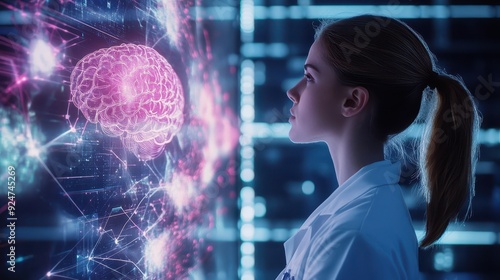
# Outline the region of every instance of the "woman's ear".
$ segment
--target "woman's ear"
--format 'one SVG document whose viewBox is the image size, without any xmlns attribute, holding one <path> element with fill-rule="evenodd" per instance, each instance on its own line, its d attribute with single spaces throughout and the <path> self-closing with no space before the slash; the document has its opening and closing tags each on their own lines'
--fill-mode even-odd
<svg viewBox="0 0 500 280">
<path fill-rule="evenodd" d="M 367 106 L 369 98 L 369 94 L 368 90 L 363 87 L 359 86 L 357 87 L 350 88 L 344 100 L 344 104 L 342 106 L 342 115 L 345 117 L 351 117 L 356 115 L 362 111 Z"/>
</svg>

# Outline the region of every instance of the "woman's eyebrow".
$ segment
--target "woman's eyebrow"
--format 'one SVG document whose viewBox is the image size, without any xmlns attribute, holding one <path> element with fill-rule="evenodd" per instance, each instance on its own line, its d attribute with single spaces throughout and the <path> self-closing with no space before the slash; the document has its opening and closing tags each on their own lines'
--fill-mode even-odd
<svg viewBox="0 0 500 280">
<path fill-rule="evenodd" d="M 317 72 L 317 73 L 321 73 L 320 72 L 317 67 L 311 64 L 305 64 L 304 66 L 304 70 L 307 70 L 307 68 L 311 68 Z"/>
</svg>

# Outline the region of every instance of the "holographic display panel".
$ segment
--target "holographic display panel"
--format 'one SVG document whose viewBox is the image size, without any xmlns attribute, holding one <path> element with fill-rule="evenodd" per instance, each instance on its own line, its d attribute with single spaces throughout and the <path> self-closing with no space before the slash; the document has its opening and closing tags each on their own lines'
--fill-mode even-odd
<svg viewBox="0 0 500 280">
<path fill-rule="evenodd" d="M 237 277 L 236 216 L 236 153 L 239 135 L 236 111 L 237 93 L 237 7 L 236 1 L 206 1 L 39 0 L 35 1 L 9 1 L 0 3 L 0 129 L 1 133 L 0 160 L 2 241 L 1 252 L 5 260 L 0 279 L 232 279 Z"/>
</svg>

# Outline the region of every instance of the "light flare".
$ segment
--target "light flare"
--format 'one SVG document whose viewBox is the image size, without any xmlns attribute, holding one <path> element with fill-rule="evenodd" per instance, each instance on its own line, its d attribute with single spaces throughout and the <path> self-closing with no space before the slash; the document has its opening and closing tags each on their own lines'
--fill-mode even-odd
<svg viewBox="0 0 500 280">
<path fill-rule="evenodd" d="M 56 49 L 48 43 L 41 39 L 35 39 L 31 51 L 30 61 L 31 71 L 33 76 L 41 75 L 47 77 L 51 75 L 57 62 L 57 56 Z"/>
<path fill-rule="evenodd" d="M 164 26 L 165 34 L 169 39 L 171 45 L 177 48 L 180 48 L 182 40 L 180 25 L 183 24 L 182 19 L 187 20 L 186 16 L 182 17 L 180 7 L 178 6 L 177 1 L 167 0 L 161 0 L 157 2 L 156 19 Z"/>
<path fill-rule="evenodd" d="M 165 189 L 171 200 L 175 204 L 176 210 L 180 213 L 186 211 L 196 196 L 200 194 L 195 185 L 194 184 L 195 182 L 191 176 L 187 176 L 181 173 L 174 173 L 173 177 L 171 182 L 165 184 Z"/>
<path fill-rule="evenodd" d="M 166 231 L 155 238 L 149 239 L 145 245 L 145 249 L 144 254 L 146 266 L 146 271 L 147 275 L 156 275 L 162 272 L 165 266 L 168 261 L 168 254 L 169 242 L 170 234 Z"/>
<path fill-rule="evenodd" d="M 27 155 L 32 157 L 37 158 L 40 156 L 41 150 L 38 143 L 35 141 L 31 139 L 27 141 Z"/>
<path fill-rule="evenodd" d="M 30 122 L 26 122 L 26 119 L 17 111 L 3 108 L 0 112 L 0 133 L 1 137 L 0 146 L 0 179 L 6 181 L 8 176 L 7 167 L 11 165 L 16 168 L 16 176 L 19 181 L 16 188 L 16 192 L 20 193 L 29 189 L 35 180 L 34 176 L 39 167 L 39 161 L 46 160 L 46 153 L 41 153 L 42 149 L 40 142 L 45 140 L 40 127 Z M 7 194 L 7 188 L 0 188 L 0 194 Z"/>
</svg>

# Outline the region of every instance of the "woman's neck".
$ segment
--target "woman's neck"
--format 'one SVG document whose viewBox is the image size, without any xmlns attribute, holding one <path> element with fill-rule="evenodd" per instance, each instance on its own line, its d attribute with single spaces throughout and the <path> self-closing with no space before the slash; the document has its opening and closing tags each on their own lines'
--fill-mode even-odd
<svg viewBox="0 0 500 280">
<path fill-rule="evenodd" d="M 352 135 L 352 137 L 342 137 L 342 139 L 338 141 L 327 141 L 327 143 L 334 166 L 338 183 L 341 185 L 348 179 L 363 167 L 374 162 L 384 160 L 384 142 L 375 140 L 370 136 L 358 134 L 360 135 Z"/>
</svg>

